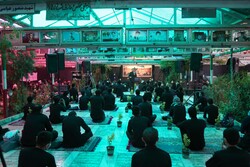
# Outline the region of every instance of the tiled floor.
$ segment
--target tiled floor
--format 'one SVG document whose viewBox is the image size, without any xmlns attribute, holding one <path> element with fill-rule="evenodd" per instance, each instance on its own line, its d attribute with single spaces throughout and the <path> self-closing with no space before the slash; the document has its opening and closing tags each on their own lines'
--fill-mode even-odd
<svg viewBox="0 0 250 167">
<path fill-rule="evenodd" d="M 56 162 L 58 167 L 129 167 L 131 162 L 131 158 L 134 153 L 126 150 L 128 140 L 125 133 L 127 125 L 128 120 L 132 115 L 131 110 L 126 114 L 124 109 L 127 103 L 126 102 L 122 103 L 117 99 L 117 103 L 119 107 L 118 111 L 112 112 L 106 112 L 106 115 L 110 115 L 114 117 L 110 125 L 90 125 L 91 128 L 95 136 L 101 136 L 102 140 L 100 142 L 97 146 L 94 152 L 65 151 L 54 151 L 48 150 L 55 156 Z M 181 154 L 170 154 L 171 156 L 173 167 L 201 167 L 205 166 L 205 162 L 210 158 L 212 154 L 206 154 L 204 153 L 200 154 L 196 153 L 190 155 L 189 159 L 183 159 Z M 178 128 L 176 127 L 172 130 L 167 130 L 167 127 L 163 126 L 154 126 L 158 129 L 160 138 L 170 138 L 174 140 L 180 138 L 180 133 Z M 205 131 L 205 137 L 207 141 L 211 140 L 220 145 L 222 137 L 222 133 L 223 129 L 217 130 L 213 127 L 207 127 Z M 8 167 L 16 167 L 19 153 L 19 150 L 14 150 L 3 154 L 4 156 Z M 114 131 L 115 137 L 113 144 L 115 147 L 115 151 L 113 156 L 107 156 L 106 148 L 107 144 L 107 136 L 112 134 Z M 121 128 L 118 128 L 116 124 L 118 113 L 123 113 L 123 119 L 122 117 L 123 124 Z M 154 111 L 157 115 L 157 119 L 156 121 L 161 119 L 161 114 L 158 109 L 159 104 L 154 104 Z M 59 133 L 62 137 L 61 126 L 57 125 L 53 126 Z M 14 126 L 6 125 L 11 129 L 18 129 L 22 130 L 22 127 L 18 126 Z M 89 116 L 89 112 L 79 112 L 78 115 L 81 116 Z M 48 116 L 49 112 L 43 112 Z M 67 115 L 67 112 L 63 113 L 63 114 Z"/>
</svg>

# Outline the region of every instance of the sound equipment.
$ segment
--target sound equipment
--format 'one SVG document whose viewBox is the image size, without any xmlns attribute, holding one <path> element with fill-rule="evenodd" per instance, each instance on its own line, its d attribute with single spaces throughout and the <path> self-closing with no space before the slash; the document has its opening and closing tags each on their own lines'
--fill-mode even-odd
<svg viewBox="0 0 250 167">
<path fill-rule="evenodd" d="M 57 73 L 59 69 L 60 70 L 64 70 L 65 68 L 65 54 L 63 53 L 55 53 L 51 54 L 47 54 L 45 55 L 46 57 L 46 66 L 49 74 L 50 73 Z"/>
<path fill-rule="evenodd" d="M 91 72 L 90 61 L 82 61 L 82 67 L 83 73 Z"/>
<path fill-rule="evenodd" d="M 178 73 L 183 73 L 184 71 L 184 63 L 186 62 L 182 61 L 176 61 L 175 64 L 175 72 Z"/>
<path fill-rule="evenodd" d="M 191 53 L 190 64 L 190 70 L 197 72 L 199 72 L 201 68 L 201 66 L 202 54 L 200 53 Z"/>
</svg>

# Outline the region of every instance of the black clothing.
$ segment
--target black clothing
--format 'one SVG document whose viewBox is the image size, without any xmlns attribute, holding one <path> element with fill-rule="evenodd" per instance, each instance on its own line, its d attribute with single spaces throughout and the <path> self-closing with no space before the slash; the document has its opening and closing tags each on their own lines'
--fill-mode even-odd
<svg viewBox="0 0 250 167">
<path fill-rule="evenodd" d="M 146 91 L 144 94 L 144 96 L 146 96 L 147 101 L 151 102 L 152 98 L 152 93 L 150 91 Z"/>
<path fill-rule="evenodd" d="M 215 120 L 218 116 L 219 115 L 218 108 L 217 106 L 213 105 L 208 105 L 208 106 L 204 108 L 204 116 L 202 117 L 206 118 L 207 113 L 208 115 L 207 122 L 210 124 L 214 125 L 215 124 Z"/>
<path fill-rule="evenodd" d="M 126 133 L 130 141 L 134 147 L 144 147 L 145 145 L 143 141 L 142 140 L 142 136 L 143 132 L 146 128 L 151 126 L 151 122 L 150 121 L 147 117 L 141 116 L 135 116 L 131 118 L 128 123 L 127 131 Z"/>
<path fill-rule="evenodd" d="M 61 123 L 65 116 L 61 116 L 61 111 L 66 111 L 66 108 L 60 104 L 56 103 L 54 103 L 50 105 L 50 110 L 49 121 L 50 119 L 51 123 L 56 124 Z"/>
<path fill-rule="evenodd" d="M 32 112 L 32 108 L 33 108 L 35 104 L 31 102 L 31 103 L 28 102 L 22 109 L 22 110 L 24 114 L 22 118 L 24 120 L 26 120 L 27 116 Z"/>
<path fill-rule="evenodd" d="M 205 107 L 207 107 L 207 100 L 206 97 L 202 96 L 198 100 L 197 102 L 196 105 L 198 105 L 199 111 L 203 112 Z M 198 105 L 199 104 L 199 105 Z"/>
<path fill-rule="evenodd" d="M 130 86 L 133 87 L 135 82 L 135 79 L 137 76 L 136 72 L 132 72 L 134 71 L 130 72 L 128 76 L 130 81 Z"/>
<path fill-rule="evenodd" d="M 183 101 L 184 93 L 181 91 L 177 90 L 176 93 L 176 94 L 180 99 L 181 103 L 183 103 Z"/>
<path fill-rule="evenodd" d="M 166 152 L 160 149 L 155 146 L 146 146 L 145 148 L 137 152 L 132 156 L 131 167 L 171 167 L 172 165 L 171 159 L 169 153 Z"/>
<path fill-rule="evenodd" d="M 173 102 L 173 97 L 174 97 L 172 93 L 170 91 L 166 92 L 167 91 L 163 92 L 162 96 L 161 100 L 162 98 L 162 102 L 165 102 L 165 106 L 164 109 L 165 111 L 169 111 L 170 109 L 170 107 Z"/>
<path fill-rule="evenodd" d="M 169 115 L 173 118 L 173 123 L 176 124 L 180 123 L 186 120 L 186 110 L 185 106 L 180 103 L 179 104 L 173 105 L 170 107 L 170 111 Z"/>
<path fill-rule="evenodd" d="M 57 138 L 58 134 L 55 130 L 54 132 L 53 129 L 49 120 L 47 116 L 43 114 L 38 112 L 34 112 L 29 115 L 26 120 L 23 128 L 21 140 L 21 144 L 28 147 L 30 146 L 32 147 L 36 145 L 36 137 L 39 132 L 46 130 L 52 132 L 53 136 L 53 139 Z"/>
<path fill-rule="evenodd" d="M 138 106 L 142 101 L 143 103 L 143 97 L 140 95 L 135 95 L 137 96 L 133 96 L 131 100 L 133 106 Z"/>
<path fill-rule="evenodd" d="M 7 128 L 2 128 L 1 124 L 0 127 L 0 141 L 3 141 L 3 136 L 6 135 L 4 134 L 10 130 Z"/>
<path fill-rule="evenodd" d="M 73 101 L 78 102 L 78 92 L 76 88 L 74 87 L 72 87 L 69 91 L 70 96 L 70 100 Z"/>
<path fill-rule="evenodd" d="M 86 96 L 81 96 L 79 100 L 79 106 L 80 110 L 88 110 L 89 97 L 85 95 Z"/>
<path fill-rule="evenodd" d="M 139 115 L 144 116 L 148 118 L 150 118 L 148 119 L 152 122 L 156 119 L 156 115 L 153 115 L 152 112 L 152 105 L 148 102 L 143 102 L 139 104 L 138 107 L 139 107 L 141 112 L 140 112 L 141 114 Z"/>
<path fill-rule="evenodd" d="M 115 87 L 115 91 L 114 92 L 116 93 L 116 97 L 123 97 L 123 92 L 125 91 L 125 87 L 121 84 L 118 83 Z"/>
<path fill-rule="evenodd" d="M 112 93 L 108 93 L 104 95 L 104 108 L 102 109 L 107 110 L 114 110 L 116 108 L 115 101 L 115 97 Z"/>
<path fill-rule="evenodd" d="M 22 149 L 20 152 L 18 160 L 18 167 L 56 167 L 55 159 L 54 156 L 47 152 L 39 148 L 24 148 L 26 149 Z"/>
<path fill-rule="evenodd" d="M 240 129 L 241 133 L 243 133 L 250 132 L 250 116 L 248 116 L 244 119 L 243 120 L 241 126 L 241 131 Z"/>
<path fill-rule="evenodd" d="M 248 151 L 249 153 L 250 151 L 250 132 L 245 134 L 243 135 L 245 136 L 243 136 L 238 144 L 238 146 L 244 150 Z"/>
<path fill-rule="evenodd" d="M 233 147 L 228 147 L 227 149 L 215 152 L 213 156 L 206 162 L 206 167 L 249 167 L 250 165 L 250 156 L 247 152 L 240 149 L 236 147 L 232 146 Z"/>
<path fill-rule="evenodd" d="M 70 102 L 70 99 L 66 96 L 63 95 L 61 96 L 65 103 L 66 110 L 67 109 L 71 108 L 70 107 L 70 103 L 69 105 Z"/>
<path fill-rule="evenodd" d="M 71 115 L 72 116 L 67 116 L 63 121 L 62 125 L 63 139 L 63 147 L 76 147 L 83 146 L 90 137 L 93 136 L 91 130 L 82 118 L 77 116 Z M 81 126 L 85 131 L 85 133 L 81 134 Z"/>
<path fill-rule="evenodd" d="M 180 129 L 182 137 L 184 133 L 186 133 L 190 140 L 190 144 L 188 148 L 192 150 L 202 150 L 204 148 L 205 144 L 204 134 L 204 130 L 206 127 L 206 122 L 203 120 L 202 120 L 195 118 L 191 118 L 191 120 L 187 120 L 177 125 Z"/>
<path fill-rule="evenodd" d="M 156 89 L 155 87 L 155 93 L 154 102 L 158 101 L 157 100 L 157 97 L 160 97 L 159 101 L 160 100 L 161 102 L 161 97 L 164 91 L 165 90 L 161 87 L 157 87 Z"/>
<path fill-rule="evenodd" d="M 105 119 L 105 115 L 103 110 L 104 104 L 104 100 L 102 96 L 99 96 L 95 95 L 90 98 L 91 108 L 91 113 L 90 115 L 94 123 L 95 122 L 101 122 Z"/>
</svg>

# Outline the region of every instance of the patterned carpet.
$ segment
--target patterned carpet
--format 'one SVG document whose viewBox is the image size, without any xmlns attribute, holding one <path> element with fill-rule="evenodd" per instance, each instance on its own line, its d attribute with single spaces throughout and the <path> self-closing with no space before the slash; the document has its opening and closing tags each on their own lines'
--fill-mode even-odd
<svg viewBox="0 0 250 167">
<path fill-rule="evenodd" d="M 83 117 L 83 118 L 87 125 L 105 125 L 110 124 L 113 118 L 112 116 L 106 116 L 104 121 L 99 123 L 97 123 L 93 122 L 91 117 Z"/>
</svg>

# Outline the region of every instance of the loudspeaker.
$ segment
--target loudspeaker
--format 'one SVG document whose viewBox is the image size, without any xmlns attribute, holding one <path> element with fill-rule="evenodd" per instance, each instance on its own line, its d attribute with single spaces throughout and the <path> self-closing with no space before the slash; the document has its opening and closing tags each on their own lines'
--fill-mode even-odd
<svg viewBox="0 0 250 167">
<path fill-rule="evenodd" d="M 201 67 L 202 54 L 200 53 L 191 53 L 190 64 L 190 70 L 197 72 L 199 72 Z"/>
<path fill-rule="evenodd" d="M 90 61 L 83 61 L 82 63 L 82 67 L 83 73 L 91 72 L 90 69 Z"/>
<path fill-rule="evenodd" d="M 47 54 L 45 55 L 46 57 L 46 66 L 49 74 L 50 73 L 57 73 L 59 69 L 60 70 L 64 70 L 65 68 L 65 54 L 63 53 L 55 53 L 51 54 Z"/>
</svg>

